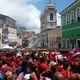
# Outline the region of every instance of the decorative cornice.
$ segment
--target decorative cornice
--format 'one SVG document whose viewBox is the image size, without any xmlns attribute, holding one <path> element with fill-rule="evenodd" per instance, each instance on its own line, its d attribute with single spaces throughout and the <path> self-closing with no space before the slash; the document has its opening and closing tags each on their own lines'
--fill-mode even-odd
<svg viewBox="0 0 80 80">
<path fill-rule="evenodd" d="M 78 27 L 77 27 L 69 29 L 62 30 L 62 32 L 73 30 L 78 29 L 80 28 L 80 26 Z"/>
<path fill-rule="evenodd" d="M 77 0 L 75 1 L 67 7 L 62 11 L 59 13 L 62 14 L 72 7 L 79 2 L 80 2 L 80 0 Z"/>
</svg>

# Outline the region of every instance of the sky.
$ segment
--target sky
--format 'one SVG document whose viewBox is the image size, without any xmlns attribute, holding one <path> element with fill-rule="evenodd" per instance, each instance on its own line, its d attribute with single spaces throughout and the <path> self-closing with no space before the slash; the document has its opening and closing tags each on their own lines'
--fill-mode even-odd
<svg viewBox="0 0 80 80">
<path fill-rule="evenodd" d="M 55 5 L 58 12 L 61 12 L 63 10 L 69 5 L 76 0 L 51 0 L 51 2 Z M 44 9 L 44 8 L 48 2 L 50 0 L 40 0 L 42 1 L 38 4 L 37 5 L 38 9 L 41 11 L 45 10 Z"/>
<path fill-rule="evenodd" d="M 16 20 L 16 24 L 19 26 L 26 27 L 26 29 L 30 31 L 34 31 L 38 33 L 40 30 L 40 17 L 41 11 L 42 13 L 45 7 L 48 2 L 48 0 L 1 0 L 0 5 L 0 14 L 3 14 L 11 17 Z M 60 12 L 64 9 L 75 0 L 52 0 L 52 3 L 56 5 L 56 8 L 58 12 Z"/>
</svg>

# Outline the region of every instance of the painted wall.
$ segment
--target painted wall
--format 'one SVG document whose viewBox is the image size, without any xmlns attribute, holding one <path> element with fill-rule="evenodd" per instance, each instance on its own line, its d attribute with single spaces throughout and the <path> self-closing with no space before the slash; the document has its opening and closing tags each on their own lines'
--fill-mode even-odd
<svg viewBox="0 0 80 80">
<path fill-rule="evenodd" d="M 77 39 L 77 38 L 80 38 L 80 22 L 76 22 L 76 19 L 74 18 L 74 21 L 71 23 L 69 22 L 69 24 L 62 26 L 62 37 L 63 37 L 63 39 L 69 39 L 69 38 L 74 38 Z M 71 11 L 74 11 L 74 14 L 77 7 L 80 7 L 80 2 L 78 2 L 75 6 L 72 7 L 67 10 L 62 14 L 62 17 L 64 15 L 65 16 L 68 13 L 70 14 Z M 74 15 L 74 17 L 76 16 Z M 69 19 L 70 19 L 70 18 Z M 70 21 L 70 20 L 69 20 Z"/>
</svg>

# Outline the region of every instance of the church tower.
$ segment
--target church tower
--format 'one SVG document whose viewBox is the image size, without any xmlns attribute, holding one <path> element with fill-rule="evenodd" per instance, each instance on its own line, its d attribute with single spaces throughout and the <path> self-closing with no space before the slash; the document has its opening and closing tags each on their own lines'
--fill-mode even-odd
<svg viewBox="0 0 80 80">
<path fill-rule="evenodd" d="M 54 49 L 58 48 L 58 44 L 59 46 L 58 41 L 58 37 L 59 39 L 61 35 L 60 32 L 60 27 L 57 27 L 57 12 L 55 6 L 52 2 L 51 0 L 48 0 L 48 2 L 44 10 L 41 14 L 40 21 L 41 19 L 41 47 L 44 48 L 48 49 L 52 49 L 56 48 Z"/>
<path fill-rule="evenodd" d="M 56 22 L 57 24 L 56 17 L 56 10 L 55 5 L 52 4 L 51 0 L 49 0 L 46 7 L 45 8 L 44 12 L 41 14 L 41 32 L 47 30 L 48 29 L 52 29 L 56 27 Z"/>
</svg>

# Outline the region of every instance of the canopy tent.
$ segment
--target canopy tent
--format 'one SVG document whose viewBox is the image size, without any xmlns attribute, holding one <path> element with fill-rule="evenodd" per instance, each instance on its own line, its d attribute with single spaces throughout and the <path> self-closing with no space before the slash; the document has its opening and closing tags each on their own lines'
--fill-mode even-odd
<svg viewBox="0 0 80 80">
<path fill-rule="evenodd" d="M 5 53 L 10 54 L 16 54 L 17 50 L 16 49 L 12 47 L 7 45 L 4 45 L 0 47 L 0 50 L 1 54 L 5 54 L 3 53 L 7 54 Z"/>
<path fill-rule="evenodd" d="M 6 45 L 1 47 L 3 48 L 1 49 L 15 49 L 13 47 Z"/>
</svg>

